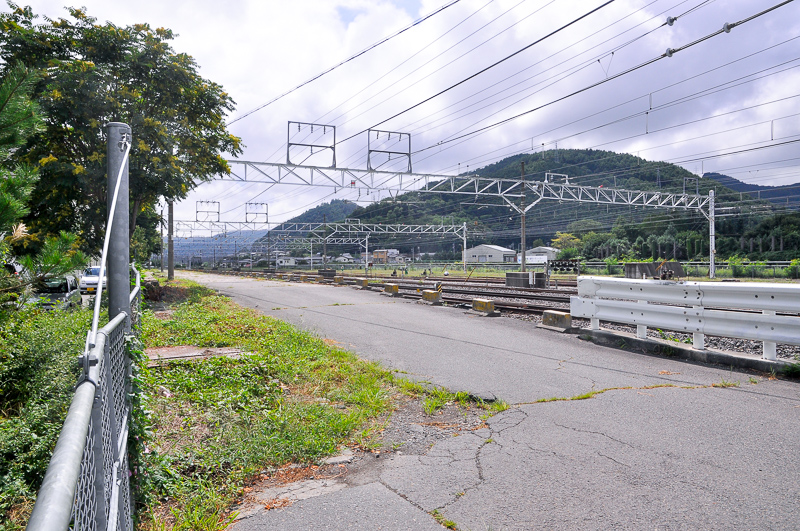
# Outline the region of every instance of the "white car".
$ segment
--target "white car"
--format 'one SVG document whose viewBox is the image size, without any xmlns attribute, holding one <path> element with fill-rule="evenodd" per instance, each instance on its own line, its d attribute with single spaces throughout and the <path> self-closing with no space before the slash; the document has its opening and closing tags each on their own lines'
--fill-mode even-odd
<svg viewBox="0 0 800 531">
<path fill-rule="evenodd" d="M 80 294 L 94 294 L 97 292 L 100 270 L 100 266 L 93 266 L 85 269 L 79 283 Z M 107 285 L 107 277 L 103 276 L 103 283 L 104 289 Z"/>
<path fill-rule="evenodd" d="M 79 294 L 78 281 L 73 275 L 67 275 L 63 277 L 49 278 L 43 281 L 42 284 L 35 289 L 29 302 L 31 304 L 38 304 L 44 309 L 51 310 L 55 309 L 62 310 L 68 310 L 81 307 L 81 295 Z"/>
</svg>

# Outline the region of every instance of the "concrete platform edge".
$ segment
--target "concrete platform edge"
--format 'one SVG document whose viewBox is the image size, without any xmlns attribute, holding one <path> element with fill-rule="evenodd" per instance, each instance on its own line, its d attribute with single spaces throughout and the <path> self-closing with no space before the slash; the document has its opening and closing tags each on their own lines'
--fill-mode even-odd
<svg viewBox="0 0 800 531">
<path fill-rule="evenodd" d="M 772 361 L 736 353 L 708 349 L 702 350 L 697 350 L 688 345 L 676 342 L 654 339 L 641 339 L 630 333 L 604 330 L 593 330 L 583 329 L 578 331 L 578 337 L 601 345 L 630 350 L 635 350 L 647 354 L 666 357 L 684 359 L 690 361 L 759 371 L 767 373 L 773 372 L 780 374 L 791 363 L 781 360 Z"/>
</svg>

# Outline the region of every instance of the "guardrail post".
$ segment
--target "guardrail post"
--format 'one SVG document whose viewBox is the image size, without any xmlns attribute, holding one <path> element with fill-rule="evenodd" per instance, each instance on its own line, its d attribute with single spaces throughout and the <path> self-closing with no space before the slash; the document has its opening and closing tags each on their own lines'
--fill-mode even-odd
<svg viewBox="0 0 800 531">
<path fill-rule="evenodd" d="M 763 358 L 768 360 L 775 361 L 777 358 L 777 345 L 775 342 L 765 341 L 763 343 L 763 350 L 762 354 Z M 774 311 L 763 310 L 762 313 L 764 315 L 774 315 L 777 313 Z"/>
<path fill-rule="evenodd" d="M 646 339 L 647 337 L 647 326 L 645 325 L 637 325 L 636 330 L 636 337 L 640 339 Z M 648 301 L 643 301 L 641 300 L 637 303 L 646 305 Z"/>
<path fill-rule="evenodd" d="M 125 155 L 127 146 L 132 141 L 131 128 L 125 123 L 112 122 L 107 125 L 107 151 L 108 173 L 107 199 L 109 212 L 111 211 L 117 179 L 121 180 L 117 196 L 113 219 L 109 219 L 110 231 L 107 271 L 109 302 L 109 321 L 123 311 L 130 317 L 131 313 L 130 307 L 129 230 L 129 208 L 128 159 Z M 130 318 L 124 327 L 126 332 L 130 334 Z"/>
<path fill-rule="evenodd" d="M 705 348 L 704 334 L 699 332 L 693 332 L 693 347 L 698 350 L 704 350 Z M 693 309 L 699 310 L 703 310 L 703 306 L 693 306 Z"/>
</svg>

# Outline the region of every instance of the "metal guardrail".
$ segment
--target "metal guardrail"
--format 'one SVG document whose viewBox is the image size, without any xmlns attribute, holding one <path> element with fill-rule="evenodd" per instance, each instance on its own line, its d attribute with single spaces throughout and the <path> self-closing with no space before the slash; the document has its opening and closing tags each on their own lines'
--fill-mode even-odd
<svg viewBox="0 0 800 531">
<path fill-rule="evenodd" d="M 776 315 L 777 312 L 800 314 L 800 286 L 757 283 L 682 282 L 594 277 L 578 277 L 578 296 L 571 297 L 570 312 L 573 317 L 590 318 L 592 329 L 598 330 L 600 321 L 637 325 L 637 337 L 646 338 L 647 326 L 693 334 L 694 348 L 704 349 L 704 335 L 763 341 L 763 358 L 770 360 L 776 360 L 776 343 L 800 345 L 800 315 Z"/>
</svg>

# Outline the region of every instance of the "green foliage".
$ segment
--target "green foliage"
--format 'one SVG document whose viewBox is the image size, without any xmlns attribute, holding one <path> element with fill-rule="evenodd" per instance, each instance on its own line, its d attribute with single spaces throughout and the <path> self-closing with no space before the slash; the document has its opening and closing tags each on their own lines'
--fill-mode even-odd
<svg viewBox="0 0 800 531">
<path fill-rule="evenodd" d="M 457 530 L 457 524 L 453 521 L 447 519 L 440 513 L 438 509 L 434 509 L 430 514 L 439 524 L 448 529 L 453 530 Z"/>
<path fill-rule="evenodd" d="M 1 71 L 0 80 L 0 229 L 3 238 L 21 218 L 29 212 L 28 199 L 37 180 L 36 170 L 27 165 L 12 163 L 8 160 L 14 152 L 27 141 L 30 136 L 41 130 L 42 124 L 37 105 L 31 101 L 30 96 L 34 85 L 38 79 L 37 75 L 18 63 Z M 17 229 L 18 236 L 23 236 L 24 230 Z"/>
<path fill-rule="evenodd" d="M 26 273 L 18 276 L 9 274 L 5 269 L 0 269 L 0 303 L 4 303 L 19 296 L 26 285 L 38 283 L 50 276 L 61 276 L 86 264 L 86 258 L 76 250 L 76 236 L 64 232 L 45 238 L 43 242 L 36 237 L 28 235 L 26 226 L 18 221 L 30 211 L 28 203 L 38 179 L 36 170 L 29 165 L 12 162 L 8 159 L 33 135 L 42 129 L 42 120 L 38 113 L 38 107 L 30 98 L 31 92 L 40 77 L 20 63 L 3 69 L 0 78 L 0 258 L 4 263 L 12 261 L 16 254 L 23 254 L 19 261 L 26 269 Z M 1 314 L 14 307 L 4 304 Z M 24 249 L 30 245 L 31 249 Z"/>
<path fill-rule="evenodd" d="M 558 249 L 574 248 L 580 243 L 580 239 L 576 237 L 572 234 L 563 232 L 556 232 L 556 237 L 552 240 L 551 245 Z"/>
<path fill-rule="evenodd" d="M 35 310 L 28 310 L 9 315 L 0 325 L 0 520 L 4 520 L 11 507 L 29 505 L 39 488 L 72 397 L 79 372 L 76 360 L 83 348 L 86 331 L 90 327 L 91 314 L 87 311 L 65 312 L 46 312 Z M 9 521 L 7 529 L 14 529 L 14 522 Z"/>
<path fill-rule="evenodd" d="M 0 15 L 0 57 L 5 64 L 22 63 L 45 72 L 35 89 L 45 120 L 45 130 L 14 155 L 20 160 L 40 168 L 41 177 L 33 193 L 33 208 L 26 221 L 30 229 L 53 235 L 65 230 L 81 234 L 83 250 L 93 253 L 99 248 L 106 214 L 106 140 L 102 126 L 109 122 L 127 122 L 133 129 L 130 171 L 132 232 L 139 214 L 162 197 L 180 199 L 199 183 L 230 170 L 221 154 L 241 154 L 240 139 L 227 132 L 224 117 L 235 105 L 222 87 L 200 76 L 195 61 L 187 54 L 174 52 L 169 43 L 175 37 L 170 30 L 142 24 L 120 27 L 108 22 L 100 24 L 81 9 L 69 8 L 70 17 L 38 23 L 32 11 L 9 2 L 10 11 Z"/>
<path fill-rule="evenodd" d="M 245 353 L 236 358 L 218 357 L 196 362 L 176 361 L 144 371 L 143 381 L 148 409 L 152 411 L 152 440 L 148 445 L 153 449 L 137 477 L 143 493 L 143 502 L 151 506 L 157 497 L 169 496 L 178 498 L 178 513 L 192 514 L 196 522 L 213 523 L 247 479 L 268 466 L 294 461 L 311 462 L 331 453 L 347 441 L 367 441 L 373 434 L 367 421 L 389 410 L 391 403 L 391 375 L 373 363 L 365 362 L 289 325 L 237 306 L 221 296 L 204 296 L 204 289 L 190 284 L 198 300 L 179 305 L 170 320 L 161 321 L 148 311 L 143 314 L 143 336 L 148 346 L 183 345 L 239 347 Z M 210 504 L 196 493 L 208 484 L 224 499 Z"/>
<path fill-rule="evenodd" d="M 577 259 L 580 255 L 579 250 L 575 247 L 569 247 L 560 250 L 557 256 L 557 260 L 564 260 Z"/>
<path fill-rule="evenodd" d="M 783 375 L 789 378 L 800 379 L 800 363 L 790 363 L 785 366 L 783 370 Z"/>
</svg>

